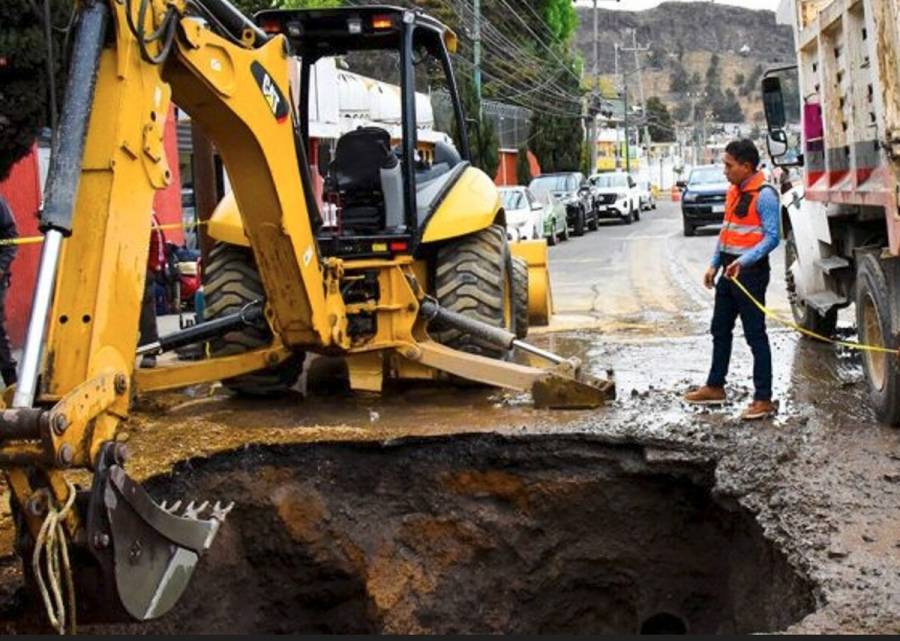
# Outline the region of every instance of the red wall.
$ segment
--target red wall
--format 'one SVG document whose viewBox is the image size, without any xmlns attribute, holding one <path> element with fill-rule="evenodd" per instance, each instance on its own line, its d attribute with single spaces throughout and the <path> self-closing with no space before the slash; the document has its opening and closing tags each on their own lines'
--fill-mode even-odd
<svg viewBox="0 0 900 641">
<path fill-rule="evenodd" d="M 500 151 L 498 168 L 494 181 L 498 186 L 504 186 L 517 185 L 518 183 L 516 172 L 516 166 L 517 152 L 513 151 Z M 530 150 L 527 154 L 530 168 L 530 172 L 533 177 L 537 176 L 541 174 L 541 169 L 537 159 Z"/>
<path fill-rule="evenodd" d="M 37 236 L 38 210 L 41 200 L 39 169 L 36 147 L 31 153 L 14 166 L 8 179 L 0 183 L 0 192 L 7 201 L 13 213 L 20 237 Z M 11 268 L 11 286 L 6 302 L 7 331 L 14 348 L 22 347 L 29 315 L 32 296 L 41 249 L 41 244 L 18 245 L 18 251 Z"/>
<path fill-rule="evenodd" d="M 174 107 L 170 107 L 166 122 L 164 133 L 164 145 L 172 180 L 169 186 L 162 190 L 156 192 L 154 199 L 154 209 L 161 224 L 182 223 L 181 188 L 180 167 L 177 140 L 175 111 Z M 181 227 L 164 231 L 166 239 L 180 245 L 184 243 L 184 235 Z"/>
<path fill-rule="evenodd" d="M 0 192 L 9 204 L 15 218 L 20 237 L 38 236 L 38 214 L 41 198 L 38 157 L 36 149 L 14 166 L 7 180 L 0 183 Z M 21 347 L 24 341 L 41 249 L 41 243 L 20 245 L 11 269 L 12 277 L 6 305 L 7 329 L 14 348 Z M 182 214 L 180 187 L 180 178 L 174 110 L 170 110 L 166 123 L 164 144 L 172 177 L 169 187 L 155 193 L 154 206 L 161 223 L 180 223 Z M 166 239 L 179 244 L 183 243 L 183 231 L 179 228 L 165 231 Z"/>
</svg>

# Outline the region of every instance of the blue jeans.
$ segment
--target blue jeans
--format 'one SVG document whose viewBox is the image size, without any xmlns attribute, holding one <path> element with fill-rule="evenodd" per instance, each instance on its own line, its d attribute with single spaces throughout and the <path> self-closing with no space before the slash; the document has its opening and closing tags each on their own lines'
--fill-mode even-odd
<svg viewBox="0 0 900 641">
<path fill-rule="evenodd" d="M 732 348 L 733 331 L 737 317 L 740 316 L 745 336 L 754 358 L 753 379 L 755 389 L 754 400 L 772 400 L 772 368 L 770 347 L 766 331 L 765 316 L 730 280 L 720 276 L 716 284 L 715 300 L 711 331 L 713 338 L 713 356 L 707 386 L 724 387 L 728 371 Z M 743 269 L 738 279 L 756 299 L 765 305 L 765 294 L 770 276 L 770 268 L 766 265 Z"/>
</svg>

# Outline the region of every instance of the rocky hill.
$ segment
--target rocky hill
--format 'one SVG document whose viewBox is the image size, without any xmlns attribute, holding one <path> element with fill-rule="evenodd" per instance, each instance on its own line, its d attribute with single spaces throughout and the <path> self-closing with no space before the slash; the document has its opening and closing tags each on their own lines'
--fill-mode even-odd
<svg viewBox="0 0 900 641">
<path fill-rule="evenodd" d="M 614 42 L 631 47 L 633 31 L 638 46 L 650 46 L 650 51 L 642 54 L 644 90 L 647 97 L 657 95 L 684 119 L 689 108 L 684 89 L 673 91 L 673 77 L 679 75 L 694 88 L 703 89 L 707 82 L 707 73 L 715 54 L 718 59 L 718 81 L 723 94 L 731 89 L 748 122 L 758 121 L 761 116 L 758 75 L 768 66 L 793 61 L 793 37 L 791 27 L 776 24 L 774 13 L 706 2 L 666 2 L 653 9 L 642 11 L 598 10 L 599 71 L 604 85 L 608 87 L 614 70 Z M 590 74 L 593 63 L 593 21 L 591 7 L 578 7 L 580 23 L 575 43 L 584 59 L 586 73 Z M 634 53 L 620 53 L 620 69 L 631 70 L 635 68 Z M 628 77 L 630 95 L 633 100 L 638 96 L 636 84 L 637 74 Z"/>
</svg>

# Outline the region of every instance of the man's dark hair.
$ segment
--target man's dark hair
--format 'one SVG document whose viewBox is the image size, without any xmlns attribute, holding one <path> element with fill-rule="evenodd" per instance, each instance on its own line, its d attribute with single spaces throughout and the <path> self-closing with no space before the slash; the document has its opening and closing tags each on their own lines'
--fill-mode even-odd
<svg viewBox="0 0 900 641">
<path fill-rule="evenodd" d="M 750 163 L 753 169 L 757 170 L 760 160 L 759 153 L 754 143 L 749 139 L 738 139 L 729 143 L 725 148 L 725 152 L 741 163 Z"/>
</svg>

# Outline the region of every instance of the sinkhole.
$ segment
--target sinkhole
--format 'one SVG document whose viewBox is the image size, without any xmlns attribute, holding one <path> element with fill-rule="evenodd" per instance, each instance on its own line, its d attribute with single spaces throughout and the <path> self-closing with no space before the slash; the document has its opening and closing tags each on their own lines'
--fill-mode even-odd
<svg viewBox="0 0 900 641">
<path fill-rule="evenodd" d="M 649 461 L 640 445 L 613 445 L 585 436 L 510 437 L 475 435 L 394 442 L 386 445 L 330 444 L 253 447 L 179 465 L 170 476 L 154 478 L 146 486 L 158 498 L 232 499 L 237 503 L 214 546 L 197 570 L 184 600 L 164 619 L 131 629 L 153 632 L 366 633 L 744 633 L 782 630 L 813 610 L 811 586 L 765 537 L 753 516 L 736 503 L 712 498 L 712 464 Z"/>
</svg>

